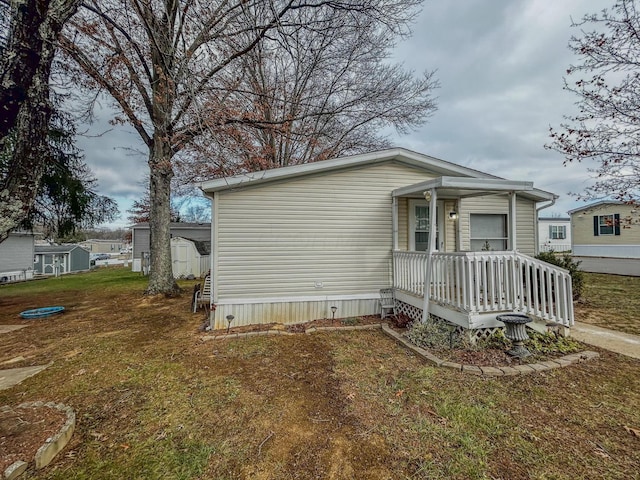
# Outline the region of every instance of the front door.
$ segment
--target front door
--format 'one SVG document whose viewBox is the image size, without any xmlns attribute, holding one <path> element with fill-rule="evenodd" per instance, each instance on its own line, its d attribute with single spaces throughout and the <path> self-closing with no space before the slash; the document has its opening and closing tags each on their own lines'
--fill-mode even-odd
<svg viewBox="0 0 640 480">
<path fill-rule="evenodd" d="M 430 234 L 430 211 L 429 203 L 425 200 L 409 200 L 409 250 L 414 251 L 428 251 Z M 445 231 L 442 225 L 442 215 L 443 207 L 442 202 L 438 201 L 436 208 L 436 240 L 435 251 L 443 249 L 443 241 L 441 232 Z"/>
</svg>

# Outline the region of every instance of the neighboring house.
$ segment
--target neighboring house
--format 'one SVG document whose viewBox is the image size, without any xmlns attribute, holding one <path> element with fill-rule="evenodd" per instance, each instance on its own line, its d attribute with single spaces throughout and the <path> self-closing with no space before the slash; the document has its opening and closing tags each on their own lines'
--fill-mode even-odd
<svg viewBox="0 0 640 480">
<path fill-rule="evenodd" d="M 171 242 L 172 270 L 174 278 L 186 277 L 190 275 L 197 277 L 202 277 L 210 270 L 210 240 L 205 241 L 201 241 L 180 237 L 172 237 Z"/>
<path fill-rule="evenodd" d="M 477 329 L 501 326 L 495 314 L 507 312 L 523 312 L 570 326 L 573 321 L 571 282 L 567 272 L 531 257 L 536 253 L 537 208 L 557 198 L 553 194 L 533 188 L 532 182 L 510 181 L 400 148 L 202 182 L 201 188 L 212 201 L 212 296 L 211 323 L 214 328 L 227 327 L 227 316 L 233 315 L 233 326 L 257 323 L 294 323 L 330 317 L 335 306 L 337 318 L 379 313 L 379 289 L 393 287 L 399 311 L 417 320 L 432 314 L 467 328 Z M 549 277 L 549 283 L 534 281 Z"/>
<path fill-rule="evenodd" d="M 539 252 L 546 252 L 552 251 L 556 252 L 566 252 L 571 250 L 571 223 L 570 218 L 550 217 L 542 217 L 538 219 L 538 232 Z"/>
<path fill-rule="evenodd" d="M 88 271 L 90 268 L 90 253 L 86 250 L 78 245 L 54 245 L 44 246 L 36 245 L 35 252 L 34 268 L 36 273 L 44 275 L 52 275 L 56 276 L 69 273 Z"/>
<path fill-rule="evenodd" d="M 150 231 L 149 224 L 145 222 L 136 224 L 131 227 L 132 235 L 132 271 L 137 272 L 144 271 L 148 274 L 150 247 Z M 171 237 L 179 237 L 188 238 L 195 241 L 211 242 L 211 223 L 196 223 L 174 222 L 170 224 L 170 233 Z"/>
<path fill-rule="evenodd" d="M 0 243 L 0 283 L 33 279 L 34 243 L 34 234 L 27 232 L 11 232 L 6 240 Z"/>
<path fill-rule="evenodd" d="M 107 239 L 90 239 L 77 244 L 92 253 L 104 253 L 112 255 L 119 255 L 122 249 L 123 251 L 129 246 L 121 240 Z"/>
<path fill-rule="evenodd" d="M 573 236 L 572 245 L 572 256 L 581 262 L 580 268 L 585 271 L 590 272 L 640 276 L 640 208 L 617 201 L 600 201 L 570 211 Z"/>
</svg>

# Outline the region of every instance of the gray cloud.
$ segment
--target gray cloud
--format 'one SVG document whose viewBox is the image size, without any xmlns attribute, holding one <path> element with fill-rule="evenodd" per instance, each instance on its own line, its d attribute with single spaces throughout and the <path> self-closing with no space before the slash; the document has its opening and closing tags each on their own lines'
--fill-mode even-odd
<svg viewBox="0 0 640 480">
<path fill-rule="evenodd" d="M 576 98 L 562 89 L 564 76 L 567 66 L 578 61 L 567 48 L 569 38 L 578 32 L 570 28 L 571 20 L 610 7 L 612 2 L 604 0 L 566 0 L 555 2 L 547 0 L 466 0 L 462 2 L 431 2 L 426 4 L 414 27 L 414 37 L 399 44 L 391 60 L 418 72 L 435 69 L 442 86 L 437 93 L 439 110 L 422 129 L 409 135 L 392 137 L 397 145 L 507 178 L 533 181 L 536 187 L 562 195 L 557 205 L 544 212 L 563 214 L 580 204 L 567 193 L 582 191 L 590 180 L 586 165 L 562 166 L 563 160 L 559 154 L 544 149 L 550 125 L 558 126 L 564 115 L 572 112 Z M 112 130 L 99 137 L 79 139 L 79 145 L 85 152 L 86 160 L 99 180 L 101 193 L 115 197 L 123 213 L 144 190 L 139 183 L 147 173 L 146 148 L 131 127 L 109 126 L 108 121 L 113 116 L 106 107 L 98 111 L 98 120 L 89 131 L 94 134 Z M 119 224 L 127 224 L 122 218 Z"/>
<path fill-rule="evenodd" d="M 409 135 L 395 138 L 397 144 L 447 160 L 507 178 L 534 181 L 535 186 L 555 193 L 561 196 L 555 207 L 545 212 L 562 214 L 579 204 L 568 192 L 581 192 L 590 181 L 586 165 L 563 166 L 563 158 L 558 153 L 544 149 L 544 144 L 549 142 L 549 125 L 558 126 L 564 116 L 574 111 L 576 98 L 563 90 L 563 76 L 569 64 L 578 61 L 567 48 L 568 39 L 577 32 L 570 27 L 572 19 L 579 20 L 582 16 L 611 6 L 610 2 L 602 0 L 576 0 L 557 2 L 538 0 L 515 2 L 505 0 L 493 1 L 475 0 L 462 2 L 435 2 L 426 5 L 414 28 L 414 37 L 398 46 L 393 59 L 416 71 L 437 69 L 442 86 L 439 92 L 439 110 L 423 128 Z"/>
<path fill-rule="evenodd" d="M 132 127 L 126 126 L 113 126 L 108 123 L 114 116 L 114 111 L 108 107 L 97 106 L 94 112 L 95 118 L 93 124 L 83 126 L 82 134 L 77 137 L 77 145 L 84 153 L 85 161 L 98 181 L 98 189 L 100 194 L 113 198 L 118 204 L 122 216 L 111 225 L 120 227 L 128 224 L 126 210 L 130 209 L 133 201 L 142 197 L 145 187 L 142 183 L 148 171 L 146 147 Z"/>
</svg>

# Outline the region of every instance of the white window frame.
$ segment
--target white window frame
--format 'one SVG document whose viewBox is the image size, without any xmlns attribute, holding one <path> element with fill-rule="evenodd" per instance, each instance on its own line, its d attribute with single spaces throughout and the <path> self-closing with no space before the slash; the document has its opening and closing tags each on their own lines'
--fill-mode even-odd
<svg viewBox="0 0 640 480">
<path fill-rule="evenodd" d="M 498 240 L 504 242 L 504 251 L 508 251 L 510 244 L 510 229 L 509 216 L 507 213 L 485 212 L 474 212 L 469 214 L 469 246 L 470 250 L 475 251 L 481 251 L 483 250 L 474 250 L 472 245 L 473 245 L 474 240 L 483 240 L 487 241 L 492 240 Z M 504 218 L 505 237 L 492 237 L 474 238 L 473 236 L 472 227 L 473 217 L 476 216 L 500 216 Z"/>
<path fill-rule="evenodd" d="M 566 226 L 564 225 L 550 225 L 550 239 L 553 240 L 562 240 L 566 239 Z"/>
<path fill-rule="evenodd" d="M 614 236 L 615 234 L 615 214 L 606 214 L 602 215 L 598 215 L 598 236 L 607 236 L 609 235 Z M 611 229 L 611 233 L 603 233 L 602 228 L 606 228 Z M 610 217 L 610 223 L 607 224 L 605 219 L 605 223 L 603 225 L 603 218 L 607 218 L 605 217 Z"/>
</svg>

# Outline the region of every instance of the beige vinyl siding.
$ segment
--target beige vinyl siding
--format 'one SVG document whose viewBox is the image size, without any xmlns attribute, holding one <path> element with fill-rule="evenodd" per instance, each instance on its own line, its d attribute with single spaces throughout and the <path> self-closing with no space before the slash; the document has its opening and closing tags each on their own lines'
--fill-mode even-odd
<svg viewBox="0 0 640 480">
<path fill-rule="evenodd" d="M 571 224 L 573 245 L 640 245 L 640 213 L 637 212 L 637 207 L 621 204 L 609 204 L 605 205 L 601 205 L 578 212 L 571 215 Z M 594 235 L 593 218 L 596 215 L 613 215 L 620 214 L 620 235 Z"/>
<path fill-rule="evenodd" d="M 445 244 L 444 247 L 444 252 L 456 252 L 456 220 L 450 219 L 450 212 L 456 211 L 456 200 L 446 200 L 444 203 L 444 211 L 441 213 L 444 217 L 444 228 L 445 226 L 444 239 Z"/>
<path fill-rule="evenodd" d="M 460 199 L 459 227 L 461 230 L 461 250 L 465 251 L 470 249 L 470 215 L 474 213 L 481 214 L 505 214 L 509 219 L 509 199 L 507 195 L 491 195 L 487 196 Z M 517 250 L 526 254 L 531 255 L 535 254 L 535 202 L 522 198 L 517 198 L 516 205 L 516 232 Z"/>
<path fill-rule="evenodd" d="M 239 190 L 221 192 L 216 199 L 216 216 L 219 226 L 216 236 L 217 259 L 216 280 L 217 302 L 229 299 L 340 295 L 371 293 L 391 283 L 392 220 L 391 193 L 392 189 L 434 178 L 427 173 L 393 162 L 303 177 Z"/>
<path fill-rule="evenodd" d="M 406 251 L 409 247 L 409 234 L 408 199 L 406 198 L 398 198 L 398 249 Z"/>
<path fill-rule="evenodd" d="M 537 224 L 536 223 L 536 206 L 534 202 L 530 200 L 517 196 L 516 207 L 517 250 L 522 253 L 532 256 L 536 254 L 536 240 L 535 240 Z"/>
</svg>

